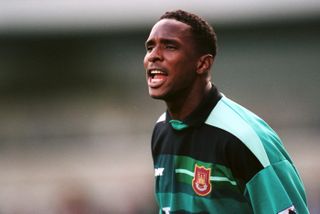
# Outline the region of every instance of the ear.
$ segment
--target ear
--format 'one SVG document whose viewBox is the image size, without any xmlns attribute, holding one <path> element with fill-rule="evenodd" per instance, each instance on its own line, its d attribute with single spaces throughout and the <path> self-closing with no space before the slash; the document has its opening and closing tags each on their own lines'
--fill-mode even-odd
<svg viewBox="0 0 320 214">
<path fill-rule="evenodd" d="M 205 54 L 207 55 L 203 55 L 199 58 L 197 66 L 197 73 L 199 74 L 203 74 L 209 71 L 211 68 L 214 60 L 212 55 L 210 54 Z"/>
</svg>

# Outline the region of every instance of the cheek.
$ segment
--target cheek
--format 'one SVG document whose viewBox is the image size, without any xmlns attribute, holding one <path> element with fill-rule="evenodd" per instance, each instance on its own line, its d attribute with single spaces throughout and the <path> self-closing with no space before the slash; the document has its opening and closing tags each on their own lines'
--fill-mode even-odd
<svg viewBox="0 0 320 214">
<path fill-rule="evenodd" d="M 183 76 L 194 76 L 192 75 L 196 73 L 196 66 L 192 59 L 186 58 L 179 60 L 175 65 L 175 70 L 178 71 L 179 74 Z"/>
<path fill-rule="evenodd" d="M 148 62 L 147 58 L 147 54 L 146 54 L 143 60 L 143 64 L 145 69 L 147 68 L 147 64 Z"/>
</svg>

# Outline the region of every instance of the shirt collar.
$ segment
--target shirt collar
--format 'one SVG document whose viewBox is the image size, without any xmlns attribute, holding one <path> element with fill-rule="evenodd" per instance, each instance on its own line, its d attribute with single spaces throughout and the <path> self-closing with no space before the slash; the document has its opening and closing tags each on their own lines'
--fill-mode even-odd
<svg viewBox="0 0 320 214">
<path fill-rule="evenodd" d="M 221 98 L 222 96 L 216 87 L 212 84 L 212 87 L 210 91 L 203 99 L 195 110 L 182 121 L 174 120 L 171 117 L 168 111 L 168 109 L 166 113 L 166 122 L 171 124 L 172 127 L 177 130 L 181 130 L 190 127 L 194 127 L 199 126 L 204 123 L 204 122 L 207 118 L 212 110 Z"/>
</svg>

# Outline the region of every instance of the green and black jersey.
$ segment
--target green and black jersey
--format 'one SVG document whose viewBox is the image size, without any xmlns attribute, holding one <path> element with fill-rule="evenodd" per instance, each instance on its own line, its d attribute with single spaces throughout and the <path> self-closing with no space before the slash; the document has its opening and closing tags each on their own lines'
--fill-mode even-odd
<svg viewBox="0 0 320 214">
<path fill-rule="evenodd" d="M 276 133 L 261 119 L 251 112 L 222 95 L 221 95 L 214 86 L 210 93 L 192 114 L 183 121 L 172 120 L 167 112 L 162 115 L 156 123 L 152 137 L 152 150 L 155 172 L 155 190 L 156 198 L 160 208 L 159 213 L 228 213 L 264 213 L 268 214 L 277 213 L 309 213 L 306 204 L 306 198 L 303 184 L 291 160 Z"/>
</svg>

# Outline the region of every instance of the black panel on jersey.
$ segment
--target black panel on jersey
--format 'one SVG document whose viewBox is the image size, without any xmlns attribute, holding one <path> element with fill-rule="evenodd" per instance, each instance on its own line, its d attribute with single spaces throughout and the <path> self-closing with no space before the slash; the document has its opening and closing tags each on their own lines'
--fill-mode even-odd
<svg viewBox="0 0 320 214">
<path fill-rule="evenodd" d="M 261 164 L 249 149 L 236 137 L 230 133 L 218 128 L 204 124 L 200 127 L 192 128 L 192 127 L 179 131 L 175 130 L 168 124 L 164 122 L 156 124 L 152 139 L 152 148 L 153 156 L 155 157 L 159 154 L 180 155 L 189 156 L 195 159 L 205 162 L 209 162 L 223 165 L 231 169 L 235 178 L 242 180 L 246 183 L 248 181 L 259 171 L 264 168 Z"/>
</svg>

